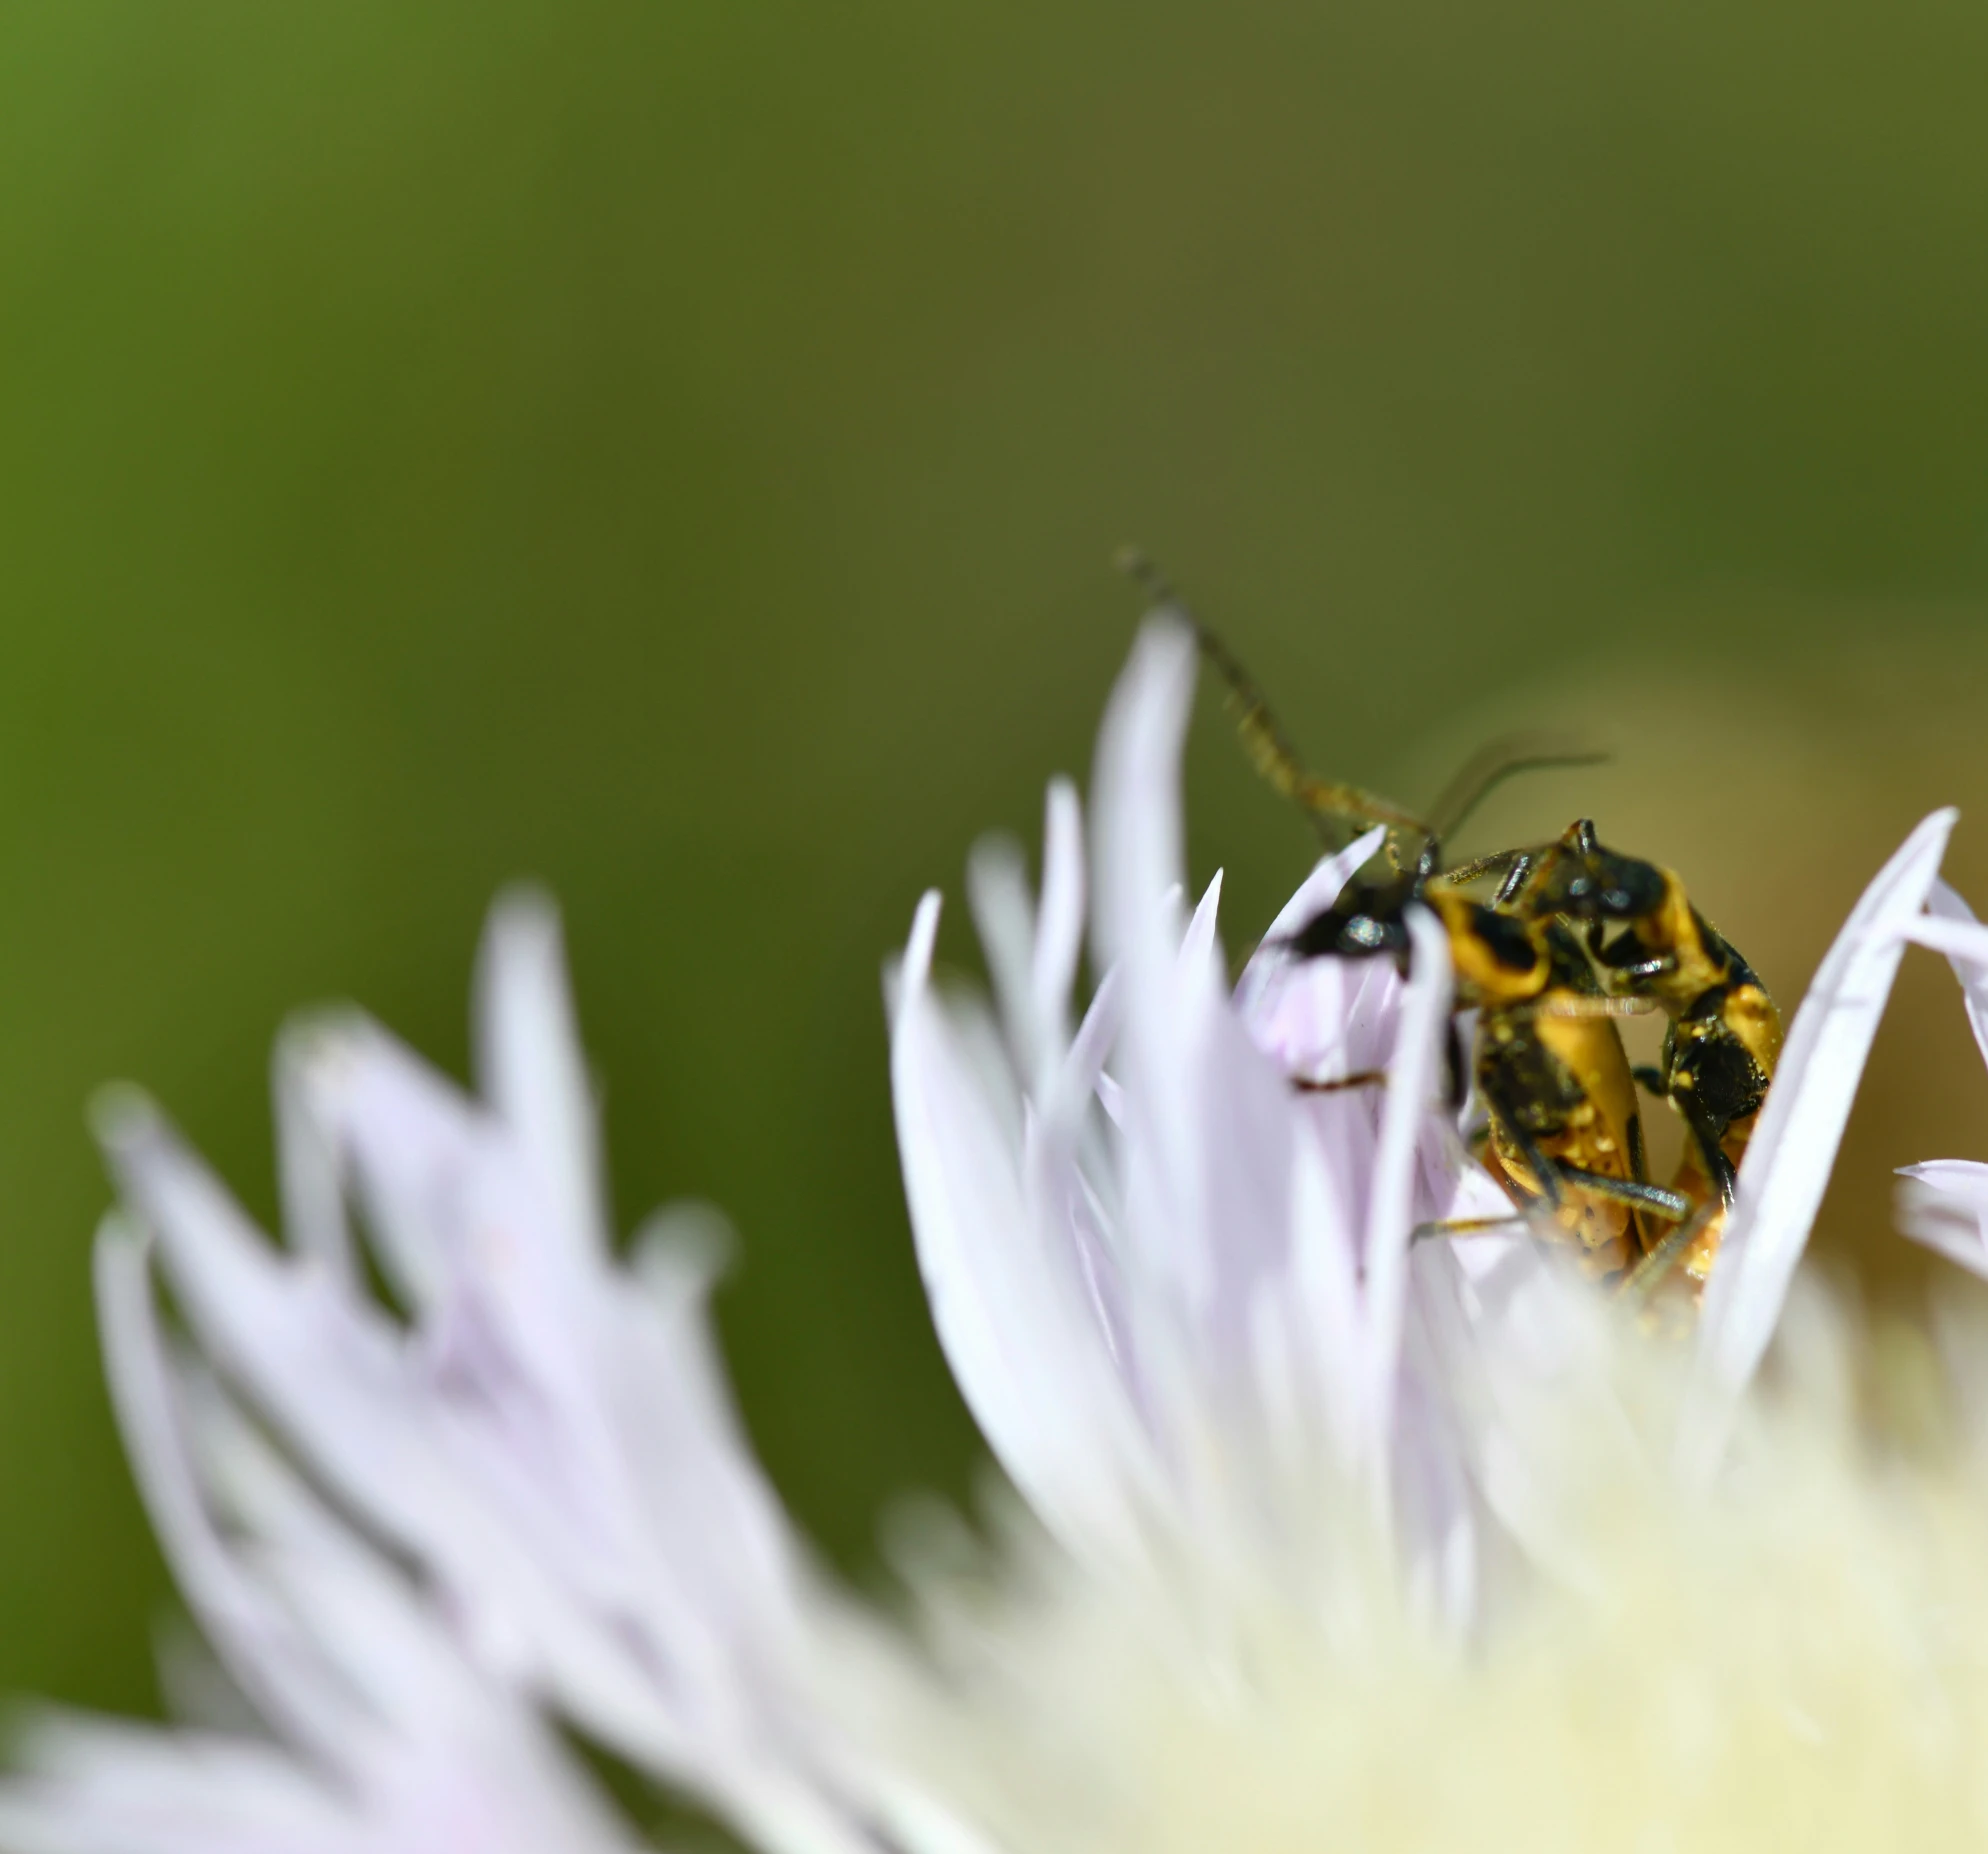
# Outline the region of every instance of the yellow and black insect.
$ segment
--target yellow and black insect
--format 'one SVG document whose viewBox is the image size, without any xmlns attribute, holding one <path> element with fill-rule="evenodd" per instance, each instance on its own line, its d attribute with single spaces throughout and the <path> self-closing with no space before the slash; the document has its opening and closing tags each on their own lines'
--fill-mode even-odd
<svg viewBox="0 0 1988 1854">
<path fill-rule="evenodd" d="M 1603 993 L 1579 938 L 1557 919 L 1532 920 L 1476 902 L 1420 869 L 1376 884 L 1354 880 L 1334 905 L 1304 924 L 1286 944 L 1295 957 L 1406 957 L 1406 907 L 1415 902 L 1430 908 L 1446 931 L 1460 1007 L 1478 1014 L 1470 1078 L 1487 1116 L 1483 1159 L 1522 1211 L 1543 1207 L 1597 1275 L 1617 1276 L 1632 1268 L 1651 1246 L 1644 1232 L 1652 1219 L 1668 1229 L 1688 1219 L 1692 1205 L 1680 1194 L 1647 1181 L 1637 1089 L 1615 1024 L 1626 1004 Z M 1430 1226 L 1424 1234 L 1458 1233 L 1481 1225 Z"/>
<path fill-rule="evenodd" d="M 1387 826 L 1380 874 L 1355 876 L 1335 905 L 1303 925 L 1287 944 L 1294 957 L 1408 957 L 1407 908 L 1418 903 L 1434 911 L 1448 937 L 1460 1008 L 1478 1014 L 1471 1077 L 1487 1116 L 1484 1157 L 1523 1215 L 1542 1208 L 1599 1275 L 1615 1275 L 1631 1268 L 1692 1214 L 1692 1200 L 1647 1180 L 1637 1088 L 1614 1019 L 1647 1005 L 1633 994 L 1611 995 L 1600 982 L 1580 936 L 1553 914 L 1485 905 L 1464 894 L 1442 865 L 1442 842 L 1501 780 L 1529 767 L 1589 762 L 1597 756 L 1561 742 L 1532 739 L 1495 743 L 1464 767 L 1424 821 L 1357 787 L 1322 780 L 1307 770 L 1254 682 L 1221 640 L 1199 622 L 1143 561 L 1128 561 L 1155 600 L 1192 624 L 1204 657 L 1226 683 L 1251 758 L 1267 781 L 1305 810 L 1328 845 L 1337 847 L 1375 824 Z M 1297 1078 L 1300 1089 L 1327 1090 L 1378 1084 L 1379 1072 L 1320 1081 Z M 1467 878 L 1508 867 L 1532 853 L 1517 851 L 1463 871 Z M 1450 1067 L 1460 1105 L 1463 1077 L 1453 1022 Z M 1490 1226 L 1428 1226 L 1423 1235 Z"/>
<path fill-rule="evenodd" d="M 1481 860 L 1460 876 L 1503 871 L 1497 904 L 1533 921 L 1554 920 L 1577 923 L 1604 989 L 1612 996 L 1651 1000 L 1669 1018 L 1659 1068 L 1636 1073 L 1647 1088 L 1669 1101 L 1685 1125 L 1688 1143 L 1673 1185 L 1696 1204 L 1710 1207 L 1681 1258 L 1687 1274 L 1701 1282 L 1709 1272 L 1733 1197 L 1736 1172 L 1775 1071 L 1784 1037 L 1780 1012 L 1754 970 L 1693 905 L 1676 873 L 1600 845 L 1591 820 L 1580 819 L 1552 845 Z"/>
</svg>

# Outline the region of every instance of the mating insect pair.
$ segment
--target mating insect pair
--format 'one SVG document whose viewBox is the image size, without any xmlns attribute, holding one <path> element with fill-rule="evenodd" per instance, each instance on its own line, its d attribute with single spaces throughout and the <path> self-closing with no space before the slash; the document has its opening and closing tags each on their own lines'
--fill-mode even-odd
<svg viewBox="0 0 1988 1854">
<path fill-rule="evenodd" d="M 1584 818 L 1555 842 L 1444 868 L 1437 836 L 1425 835 L 1412 865 L 1375 877 L 1356 877 L 1334 906 L 1305 923 L 1287 944 L 1293 957 L 1407 955 L 1406 908 L 1417 903 L 1433 910 L 1449 938 L 1459 1005 L 1478 1013 L 1471 1081 L 1486 1114 L 1483 1157 L 1523 1211 L 1541 1210 L 1584 1250 L 1595 1271 L 1645 1288 L 1678 1261 L 1700 1283 L 1711 1268 L 1741 1155 L 1772 1076 L 1782 1037 L 1778 1012 L 1753 971 L 1691 904 L 1675 874 L 1605 847 Z M 1684 1156 L 1668 1188 L 1648 1181 L 1637 1082 L 1678 1111 L 1687 1135 Z M 1652 1009 L 1668 1017 L 1660 1067 L 1631 1070 L 1616 1019 Z M 1467 892 L 1495 875 L 1500 884 L 1489 902 Z"/>
<path fill-rule="evenodd" d="M 1381 855 L 1286 943 L 1291 957 L 1408 958 L 1407 910 L 1416 904 L 1432 910 L 1448 936 L 1459 1009 L 1477 1017 L 1468 1078 L 1485 1113 L 1480 1155 L 1524 1217 L 1578 1243 L 1593 1272 L 1641 1293 L 1678 1263 L 1695 1285 L 1709 1274 L 1733 1194 L 1736 1170 L 1774 1071 L 1782 1036 L 1779 1011 L 1751 968 L 1695 908 L 1674 873 L 1601 845 L 1590 820 L 1577 820 L 1557 840 L 1447 865 L 1442 844 L 1501 780 L 1532 766 L 1589 762 L 1596 756 L 1545 743 L 1503 742 L 1478 755 L 1422 820 L 1367 792 L 1309 774 L 1240 662 L 1149 573 L 1148 590 L 1194 625 L 1204 657 L 1226 682 L 1250 756 L 1269 783 L 1302 807 L 1334 847 L 1376 824 L 1387 830 Z M 1687 1132 L 1684 1155 L 1668 1187 L 1648 1179 L 1637 1084 L 1675 1109 Z M 1668 1019 L 1660 1065 L 1632 1070 L 1617 1029 L 1620 1017 L 1656 1010 Z M 1378 1085 L 1382 1075 L 1293 1079 L 1310 1092 Z M 1497 1221 L 1426 1226 L 1423 1235 L 1493 1227 Z M 1453 1037 L 1453 1085 L 1460 1106 L 1465 1078 Z"/>
</svg>

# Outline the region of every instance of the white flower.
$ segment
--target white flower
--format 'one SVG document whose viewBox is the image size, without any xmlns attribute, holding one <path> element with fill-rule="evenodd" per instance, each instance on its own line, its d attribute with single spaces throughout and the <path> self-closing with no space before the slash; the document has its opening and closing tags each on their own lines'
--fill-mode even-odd
<svg viewBox="0 0 1988 1854">
<path fill-rule="evenodd" d="M 1142 634 L 1101 736 L 1088 869 L 1098 989 L 1076 1013 L 1088 865 L 1075 792 L 1052 788 L 1039 902 L 1011 849 L 983 848 L 971 876 L 999 1012 L 933 981 L 934 896 L 891 978 L 892 1082 L 912 1225 L 941 1340 L 987 1440 L 1032 1513 L 959 1576 L 928 1543 L 912 1567 L 918 1627 L 889 1626 L 833 1590 L 794 1535 L 732 1416 L 703 1315 L 713 1248 L 697 1217 L 666 1214 L 618 1260 L 605 1222 L 589 1094 L 548 911 L 526 899 L 499 908 L 486 947 L 474 1102 L 363 1019 L 299 1032 L 278 1065 L 286 1245 L 267 1242 L 145 1103 L 122 1097 L 104 1115 L 123 1202 L 99 1240 L 102 1321 L 121 1423 L 155 1523 L 195 1617 L 254 1724 L 171 1731 L 64 1720 L 37 1727 L 0 1799 L 0 1844 L 46 1854 L 626 1847 L 636 1839 L 566 1745 L 573 1732 L 775 1854 L 939 1854 L 1500 1843 L 1593 1848 L 1613 1821 L 1637 1847 L 1875 1834 L 1856 1785 L 1878 1756 L 1917 1804 L 1988 1812 L 1970 1760 L 1988 1713 L 1988 1609 L 1913 1526 L 1926 1501 L 1892 1480 L 1875 1494 L 1831 1389 L 1844 1347 L 1814 1310 L 1792 1332 L 1791 1369 L 1822 1413 L 1787 1415 L 1746 1392 L 1778 1321 L 1906 935 L 1917 935 L 1953 814 L 1929 818 L 1871 884 L 1804 1000 L 1748 1157 L 1685 1382 L 1527 1238 L 1411 1243 L 1418 1222 L 1502 1207 L 1438 1106 L 1451 993 L 1446 944 L 1418 914 L 1410 976 L 1259 952 L 1231 997 L 1215 936 L 1216 886 L 1189 917 L 1181 897 L 1177 762 L 1195 665 L 1188 635 L 1162 620 Z M 1299 1097 L 1288 1077 L 1386 1067 L 1385 1089 Z M 1329 901 L 1363 850 L 1321 864 L 1283 924 Z M 184 1321 L 185 1342 L 161 1324 L 154 1263 Z M 1855 1793 L 1811 1818 L 1804 1781 Z M 396 1306 L 369 1287 L 353 1214 Z"/>
<path fill-rule="evenodd" d="M 938 898 L 928 895 L 915 925 L 894 1026 L 894 1084 L 913 1225 L 941 1339 L 982 1429 L 1018 1488 L 1071 1549 L 1104 1567 L 1148 1553 L 1231 1549 L 1252 1525 L 1304 1557 L 1318 1541 L 1264 1509 L 1356 1471 L 1396 1507 L 1407 1564 L 1463 1606 L 1477 1527 L 1467 1417 L 1449 1393 L 1456 1345 L 1482 1352 L 1487 1310 L 1510 1302 L 1543 1262 L 1519 1237 L 1410 1246 L 1416 1224 L 1505 1205 L 1432 1106 L 1449 989 L 1446 949 L 1431 917 L 1415 917 L 1414 979 L 1404 987 L 1384 961 L 1290 963 L 1273 949 L 1253 959 L 1231 1003 L 1214 939 L 1215 884 L 1189 922 L 1182 911 L 1177 769 L 1195 663 L 1192 635 L 1162 619 L 1142 636 L 1103 727 L 1095 803 L 1096 957 L 1112 975 L 1073 1042 L 1064 1036 L 1083 868 L 1073 794 L 1051 793 L 1040 916 L 1034 922 L 1011 856 L 986 869 L 980 911 L 1013 1064 L 973 1005 L 938 1000 L 927 981 Z M 1699 1333 L 1699 1385 L 1681 1446 L 1708 1472 L 1729 1415 L 1765 1350 L 1819 1203 L 1910 922 L 1935 878 L 1954 813 L 1929 817 L 1872 883 L 1819 970 L 1791 1028 L 1778 1079 L 1750 1147 Z M 1321 865 L 1276 925 L 1287 929 L 1328 903 L 1374 845 L 1370 838 Z M 1387 1067 L 1385 1091 L 1299 1096 L 1288 1078 Z M 1096 1136 L 1095 1092 L 1119 1130 L 1113 1142 Z"/>
<path fill-rule="evenodd" d="M 715 1256 L 700 1218 L 664 1216 L 617 1262 L 602 1214 L 591 1105 L 548 910 L 525 899 L 499 909 L 486 950 L 479 1066 L 486 1100 L 473 1104 L 369 1022 L 320 1025 L 287 1042 L 278 1078 L 289 1252 L 273 1249 L 142 1099 L 118 1098 L 103 1112 L 104 1138 L 127 1201 L 99 1238 L 103 1325 L 122 1425 L 164 1546 L 218 1657 L 273 1736 L 271 1742 L 166 1741 L 130 1755 L 130 1735 L 66 1726 L 36 1778 L 0 1801 L 0 1834 L 28 1848 L 491 1848 L 615 1845 L 609 1814 L 549 1729 L 557 1718 L 774 1848 L 855 1854 L 900 1807 L 810 1689 L 820 1642 L 847 1634 L 748 1453 L 714 1361 L 703 1306 Z M 161 1337 L 145 1259 L 154 1245 L 202 1358 L 182 1357 Z M 373 1297 L 358 1260 L 347 1208 L 359 1211 L 404 1322 Z M 286 1475 L 236 1399 L 282 1439 L 317 1492 Z"/>
</svg>

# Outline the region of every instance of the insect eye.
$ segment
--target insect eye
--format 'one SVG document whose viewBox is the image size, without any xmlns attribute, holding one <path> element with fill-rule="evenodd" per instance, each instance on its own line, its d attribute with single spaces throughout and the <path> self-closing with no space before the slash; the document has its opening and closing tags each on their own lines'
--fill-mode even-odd
<svg viewBox="0 0 1988 1854">
<path fill-rule="evenodd" d="M 1370 916 L 1361 915 L 1353 918 L 1346 924 L 1340 936 L 1342 943 L 1350 947 L 1372 950 L 1382 947 L 1386 940 L 1386 930 L 1383 924 Z"/>
</svg>

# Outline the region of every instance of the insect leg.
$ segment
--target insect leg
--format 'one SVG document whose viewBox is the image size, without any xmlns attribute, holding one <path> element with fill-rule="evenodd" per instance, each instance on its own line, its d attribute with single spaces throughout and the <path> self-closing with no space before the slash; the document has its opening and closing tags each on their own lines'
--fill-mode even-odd
<svg viewBox="0 0 1988 1854">
<path fill-rule="evenodd" d="M 1435 1220 L 1415 1226 L 1410 1235 L 1411 1242 L 1437 1238 L 1463 1236 L 1528 1226 L 1531 1218 L 1523 1211 L 1515 1211 L 1508 1215 L 1493 1217 Z"/>
<path fill-rule="evenodd" d="M 1633 1112 L 1628 1117 L 1626 1128 L 1630 1177 L 1639 1184 L 1648 1184 L 1647 1157 L 1640 1114 Z M 1642 1216 L 1632 1216 L 1638 1247 L 1647 1247 L 1648 1235 Z"/>
<path fill-rule="evenodd" d="M 1444 1051 L 1444 1101 L 1451 1114 L 1460 1114 L 1468 1095 L 1468 1083 L 1464 1046 L 1456 1015 L 1452 1012 L 1446 1024 Z"/>
<path fill-rule="evenodd" d="M 1620 919 L 1641 917 L 1616 913 L 1598 914 L 1588 922 L 1589 950 L 1607 979 L 1617 984 L 1647 985 L 1672 976 L 1679 968 L 1679 955 L 1675 946 L 1654 948 L 1634 931 L 1623 931 L 1611 940 L 1605 938 L 1608 929 Z"/>
<path fill-rule="evenodd" d="M 1590 1195 L 1650 1212 L 1669 1221 L 1683 1221 L 1692 1214 L 1692 1202 L 1681 1194 L 1666 1187 L 1630 1179 L 1622 1179 L 1561 1164 L 1558 1170 L 1561 1181 Z"/>
<path fill-rule="evenodd" d="M 1687 1088 L 1674 1088 L 1671 1097 L 1682 1118 L 1707 1177 L 1717 1189 L 1721 1206 L 1730 1209 L 1736 1184 L 1736 1172 L 1722 1145 L 1724 1129 L 1706 1109 L 1695 1093 Z"/>
<path fill-rule="evenodd" d="M 1488 1113 L 1517 1149 L 1520 1158 L 1539 1182 L 1540 1193 L 1554 1210 L 1560 1207 L 1559 1169 L 1525 1127 L 1517 1106 L 1497 1068 L 1480 1068 L 1476 1078 L 1479 1094 Z"/>
<path fill-rule="evenodd" d="M 1509 872 L 1515 867 L 1529 867 L 1533 851 L 1519 849 L 1494 852 L 1442 870 L 1436 879 L 1445 887 L 1464 887 L 1489 875 L 1497 874 L 1509 878 Z"/>
<path fill-rule="evenodd" d="M 1334 1078 L 1290 1077 L 1291 1085 L 1298 1093 L 1325 1094 L 1364 1088 L 1385 1086 L 1389 1078 L 1385 1070 L 1365 1070 Z M 1445 1100 L 1453 1112 L 1461 1109 L 1465 1096 L 1463 1055 L 1459 1033 L 1453 1016 L 1448 1025 L 1445 1055 Z"/>
<path fill-rule="evenodd" d="M 1582 1021 L 1609 1020 L 1652 1015 L 1660 1008 L 1656 1000 L 1647 997 L 1576 993 L 1563 993 L 1549 996 L 1526 1008 L 1526 1015 Z"/>
<path fill-rule="evenodd" d="M 1633 1304 L 1646 1300 L 1690 1245 L 1719 1213 L 1718 1204 L 1708 1201 L 1687 1220 L 1677 1224 L 1637 1262 L 1620 1283 L 1617 1292 L 1621 1298 Z"/>
<path fill-rule="evenodd" d="M 1494 905 L 1501 908 L 1510 906 L 1523 891 L 1529 882 L 1537 863 L 1537 855 L 1534 851 L 1521 854 L 1510 866 L 1494 898 Z"/>
<path fill-rule="evenodd" d="M 1381 1070 L 1358 1071 L 1343 1077 L 1318 1079 L 1295 1075 L 1289 1079 L 1295 1091 L 1308 1094 L 1324 1094 L 1385 1085 L 1388 1079 L 1387 1073 Z"/>
</svg>

